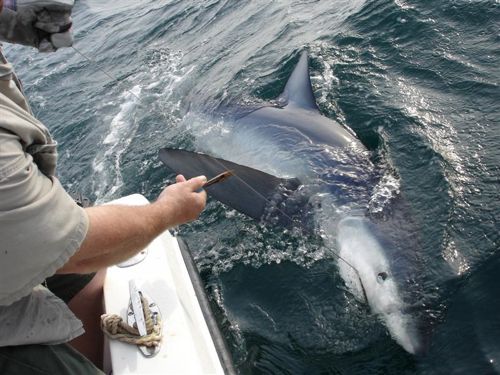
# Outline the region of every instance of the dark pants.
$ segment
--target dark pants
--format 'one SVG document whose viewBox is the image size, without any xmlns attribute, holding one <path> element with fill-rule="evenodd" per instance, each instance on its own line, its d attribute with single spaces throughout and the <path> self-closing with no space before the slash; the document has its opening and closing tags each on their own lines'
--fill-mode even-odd
<svg viewBox="0 0 500 375">
<path fill-rule="evenodd" d="M 35 374 L 58 375 L 73 375 L 104 374 L 98 369 L 92 363 L 68 344 L 60 344 L 58 345 L 28 345 L 4 347 L 0 347 L 0 374 L 5 375 L 26 375 Z M 94 274 L 84 275 L 70 274 L 72 275 L 56 275 L 47 279 L 47 287 L 57 296 L 67 303 L 92 280 Z"/>
</svg>

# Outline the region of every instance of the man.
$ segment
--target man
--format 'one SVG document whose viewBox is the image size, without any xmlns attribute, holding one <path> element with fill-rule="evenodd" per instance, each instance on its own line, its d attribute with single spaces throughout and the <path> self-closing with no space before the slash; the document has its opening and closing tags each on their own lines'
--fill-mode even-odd
<svg viewBox="0 0 500 375">
<path fill-rule="evenodd" d="M 55 176 L 56 158 L 56 144 L 46 127 L 33 117 L 18 80 L 0 51 L 0 329 L 0 374 L 93 374 L 101 372 L 91 362 L 66 343 L 83 334 L 82 323 L 75 315 L 84 320 L 83 325 L 89 332 L 79 342 L 72 341 L 75 347 L 86 348 L 89 340 L 95 352 L 101 350 L 102 337 L 98 336 L 95 329 L 101 302 L 103 271 L 98 271 L 125 260 L 134 255 L 166 229 L 196 219 L 205 206 L 207 194 L 201 189 L 206 179 L 202 176 L 186 181 L 183 176 L 177 176 L 177 183 L 166 187 L 155 202 L 145 206 L 98 206 L 85 209 L 77 205 L 65 191 Z M 33 0 L 0 0 L 0 40 L 34 46 L 42 51 L 52 51 L 72 44 L 70 15 L 74 0 L 37 1 Z M 89 320 L 83 317 L 90 312 L 96 312 Z M 94 362 L 99 364 L 99 357 L 93 357 Z M 65 299 L 66 304 L 57 295 Z"/>
</svg>

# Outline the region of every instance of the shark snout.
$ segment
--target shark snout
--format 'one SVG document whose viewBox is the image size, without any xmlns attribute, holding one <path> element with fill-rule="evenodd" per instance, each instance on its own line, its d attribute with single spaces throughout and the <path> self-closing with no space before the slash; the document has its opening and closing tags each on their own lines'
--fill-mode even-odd
<svg viewBox="0 0 500 375">
<path fill-rule="evenodd" d="M 360 289 L 362 289 L 372 312 L 378 315 L 381 321 L 383 321 L 392 337 L 408 352 L 415 355 L 422 351 L 422 341 L 412 314 L 408 313 L 401 293 L 404 292 L 404 283 L 399 283 L 392 269 L 391 253 L 388 249 L 387 242 L 371 221 L 364 217 L 351 216 L 340 221 L 338 225 L 338 244 L 342 258 L 347 260 L 351 266 L 356 269 L 356 273 L 359 277 L 359 281 L 347 280 L 352 273 L 340 272 L 348 286 L 361 283 Z"/>
<path fill-rule="evenodd" d="M 411 315 L 405 314 L 401 312 L 395 312 L 385 315 L 383 318 L 390 333 L 393 338 L 408 352 L 415 355 L 419 355 L 424 353 L 424 346 L 422 342 L 421 335 L 413 318 Z"/>
</svg>

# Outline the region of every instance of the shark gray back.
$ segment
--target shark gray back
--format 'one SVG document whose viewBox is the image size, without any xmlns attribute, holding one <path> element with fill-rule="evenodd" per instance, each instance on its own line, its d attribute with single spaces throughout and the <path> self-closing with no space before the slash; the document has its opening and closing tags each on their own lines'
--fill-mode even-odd
<svg viewBox="0 0 500 375">
<path fill-rule="evenodd" d="M 283 91 L 275 101 L 276 105 L 272 106 L 264 106 L 238 119 L 239 124 L 248 124 L 253 127 L 280 128 L 280 131 L 298 131 L 313 143 L 318 144 L 324 144 L 334 147 L 341 147 L 356 146 L 364 150 L 364 147 L 352 131 L 344 127 L 337 122 L 321 114 L 316 103 L 310 80 L 307 54 L 303 52 Z"/>
<path fill-rule="evenodd" d="M 305 141 L 317 150 L 326 150 L 326 156 L 331 158 L 331 151 L 337 152 L 340 159 L 326 166 L 328 173 L 339 174 L 344 166 L 345 181 L 339 181 L 346 189 L 336 189 L 343 195 L 347 188 L 354 191 L 370 179 L 368 171 L 360 161 L 367 161 L 366 165 L 372 165 L 366 157 L 350 158 L 345 155 L 366 154 L 366 149 L 352 131 L 337 122 L 322 115 L 318 109 L 313 93 L 309 76 L 307 55 L 303 52 L 282 93 L 276 100 L 276 104 L 254 108 L 234 118 L 234 132 L 244 134 L 249 129 L 260 137 L 280 144 L 299 160 L 305 156 L 297 153 L 297 145 Z M 340 273 L 346 285 L 355 295 L 361 289 L 373 312 L 380 316 L 394 339 L 407 351 L 414 354 L 422 350 L 421 340 L 411 314 L 406 313 L 407 304 L 404 297 L 405 282 L 397 277 L 399 273 L 393 266 L 399 267 L 399 262 L 393 262 L 394 255 L 385 244 L 386 235 L 376 230 L 377 223 L 372 222 L 374 218 L 368 215 L 344 211 L 343 217 L 332 217 L 338 212 L 333 208 L 331 215 L 321 216 L 319 227 L 323 232 L 333 231 L 332 237 L 337 237 L 337 244 L 327 244 L 338 251 Z M 297 224 L 292 211 L 311 212 L 306 206 L 308 200 L 298 180 L 279 178 L 252 168 L 206 155 L 181 150 L 161 149 L 160 159 L 171 169 L 188 177 L 202 174 L 211 177 L 225 170 L 235 170 L 235 177 L 207 189 L 207 193 L 223 203 L 255 219 L 264 220 L 274 216 L 274 224 L 286 226 Z M 309 167 L 325 167 L 325 158 L 313 155 Z M 362 202 L 354 199 L 353 205 L 364 206 L 367 200 Z M 273 154 L 268 156 L 269 164 L 279 155 Z M 326 189 L 321 193 L 332 195 L 332 190 Z M 242 151 L 228 149 L 236 156 Z M 303 222 L 298 219 L 298 226 L 304 229 Z M 258 140 L 251 145 L 259 146 Z M 369 196 L 372 191 L 365 190 Z"/>
</svg>

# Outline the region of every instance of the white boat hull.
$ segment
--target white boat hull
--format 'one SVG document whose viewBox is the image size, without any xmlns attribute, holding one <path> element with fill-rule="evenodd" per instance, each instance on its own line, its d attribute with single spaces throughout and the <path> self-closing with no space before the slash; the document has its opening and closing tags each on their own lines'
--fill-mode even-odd
<svg viewBox="0 0 500 375">
<path fill-rule="evenodd" d="M 137 287 L 156 302 L 161 312 L 163 327 L 163 341 L 159 353 L 151 358 L 144 357 L 136 346 L 106 339 L 105 368 L 107 374 L 112 370 L 113 375 L 138 374 L 223 374 L 229 372 L 226 365 L 221 364 L 221 355 L 214 343 L 218 341 L 217 337 L 214 339 L 206 320 L 207 312 L 203 311 L 179 245 L 175 237 L 166 231 L 152 242 L 147 248 L 147 255 L 144 260 L 134 265 L 122 268 L 117 265 L 108 269 L 104 286 L 104 298 L 106 314 L 118 314 L 126 320 L 126 313 L 129 302 L 129 280 L 135 280 Z M 136 194 L 111 202 L 113 204 L 140 205 L 149 203 L 143 196 Z"/>
</svg>

